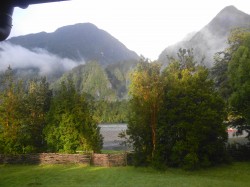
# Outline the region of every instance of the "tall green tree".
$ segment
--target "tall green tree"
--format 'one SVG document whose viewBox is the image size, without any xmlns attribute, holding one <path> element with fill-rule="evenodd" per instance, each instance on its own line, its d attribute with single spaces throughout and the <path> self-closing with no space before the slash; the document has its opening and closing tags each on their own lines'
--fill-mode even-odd
<svg viewBox="0 0 250 187">
<path fill-rule="evenodd" d="M 241 130 L 246 130 L 249 134 L 250 130 L 250 73 L 249 75 L 250 69 L 250 32 L 244 32 L 246 33 L 240 35 L 241 37 L 236 40 L 239 44 L 236 49 L 232 54 L 232 58 L 229 63 L 228 68 L 228 72 L 229 82 L 232 89 L 232 93 L 230 96 L 229 101 L 231 108 L 232 106 L 233 113 L 238 115 L 238 119 L 241 118 L 241 124 L 236 123 L 238 129 Z"/>
<path fill-rule="evenodd" d="M 245 130 L 249 131 L 249 122 L 247 122 L 247 111 L 246 113 L 248 103 L 247 94 L 248 74 L 247 76 L 248 66 L 248 56 L 249 44 L 250 32 L 249 28 L 236 28 L 231 31 L 228 41 L 229 47 L 224 50 L 225 51 L 220 52 L 215 55 L 215 64 L 211 71 L 212 78 L 214 79 L 216 88 L 227 103 L 227 110 L 228 114 L 227 125 L 237 127 L 238 131 L 241 132 Z"/>
<path fill-rule="evenodd" d="M 219 93 L 226 102 L 227 102 L 229 98 L 232 91 L 229 83 L 228 74 L 228 64 L 231 59 L 231 54 L 226 50 L 221 52 L 216 53 L 214 57 L 215 63 L 213 67 L 211 68 L 210 73 L 211 78 L 214 80 L 215 86 Z"/>
<path fill-rule="evenodd" d="M 90 105 L 83 94 L 79 94 L 76 90 L 72 80 L 70 78 L 66 81 L 61 83 L 60 88 L 53 98 L 52 103 L 47 120 L 48 120 L 48 124 L 44 131 L 46 138 L 47 143 L 50 151 L 59 152 L 63 152 L 74 153 L 78 150 L 83 151 L 90 151 L 99 152 L 102 146 L 102 138 L 99 131 L 97 124 L 93 119 L 93 112 L 91 109 Z"/>
<path fill-rule="evenodd" d="M 191 51 L 180 50 L 182 51 L 178 55 L 183 57 L 179 59 L 172 59 L 172 63 L 164 70 L 163 75 L 165 79 L 164 96 L 160 111 L 157 131 L 158 133 L 157 150 L 157 154 L 155 158 L 156 164 L 161 164 L 166 166 L 183 167 L 189 169 L 194 169 L 200 167 L 213 165 L 222 162 L 226 160 L 225 145 L 227 138 L 226 128 L 223 124 L 224 114 L 224 103 L 221 97 L 215 92 L 213 82 L 208 77 L 208 70 L 204 67 L 196 64 L 193 60 Z"/>
<path fill-rule="evenodd" d="M 30 135 L 30 144 L 34 147 L 36 151 L 41 151 L 44 149 L 45 145 L 43 130 L 45 128 L 46 124 L 46 116 L 49 110 L 50 106 L 50 101 L 52 96 L 52 92 L 49 88 L 49 83 L 47 82 L 45 77 L 38 79 L 30 80 L 28 86 L 27 94 L 26 95 L 24 104 L 23 109 L 25 112 L 26 116 L 25 123 L 27 124 L 28 132 Z"/>
<path fill-rule="evenodd" d="M 0 103 L 0 141 L 1 145 L 0 148 L 2 153 L 10 154 L 23 153 L 29 151 L 29 147 L 28 136 L 26 133 L 27 129 L 24 122 L 24 116 L 23 105 L 24 91 L 23 87 L 22 82 L 17 80 L 14 76 L 13 71 L 9 66 L 5 72 L 1 81 Z"/>
<path fill-rule="evenodd" d="M 130 135 L 136 154 L 138 164 L 149 161 L 151 160 L 155 150 L 157 136 L 156 132 L 157 126 L 157 118 L 162 95 L 162 82 L 160 70 L 161 66 L 155 62 L 149 63 L 147 59 L 143 59 L 138 65 L 136 69 L 131 76 L 131 82 L 130 93 L 131 99 L 130 103 L 131 113 L 129 114 L 128 133 Z"/>
<path fill-rule="evenodd" d="M 229 98 L 232 93 L 232 88 L 229 82 L 228 69 L 229 62 L 231 61 L 233 55 L 241 45 L 242 45 L 249 34 L 249 28 L 236 28 L 231 31 L 231 32 L 228 38 L 228 47 L 223 51 L 217 52 L 214 57 L 215 62 L 213 67 L 210 69 L 211 77 L 214 80 L 216 88 L 225 101 L 226 101 L 227 103 Z"/>
</svg>

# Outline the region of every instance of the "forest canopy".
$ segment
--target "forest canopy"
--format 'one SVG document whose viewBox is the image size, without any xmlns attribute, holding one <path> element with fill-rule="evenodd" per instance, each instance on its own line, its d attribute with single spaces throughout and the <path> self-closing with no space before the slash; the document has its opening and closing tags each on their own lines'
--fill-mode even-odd
<svg viewBox="0 0 250 187">
<path fill-rule="evenodd" d="M 50 90 L 49 85 L 45 78 L 30 80 L 28 84 L 25 86 L 22 81 L 15 77 L 10 66 L 5 72 L 1 79 L 0 106 L 0 152 L 6 154 L 30 153 L 47 151 L 54 152 L 59 152 L 74 153 L 78 150 L 100 152 L 102 145 L 102 137 L 100 134 L 97 124 L 93 117 L 92 105 L 85 95 L 77 92 L 72 80 L 68 79 L 67 81 L 61 83 L 59 90 L 55 93 Z"/>
</svg>

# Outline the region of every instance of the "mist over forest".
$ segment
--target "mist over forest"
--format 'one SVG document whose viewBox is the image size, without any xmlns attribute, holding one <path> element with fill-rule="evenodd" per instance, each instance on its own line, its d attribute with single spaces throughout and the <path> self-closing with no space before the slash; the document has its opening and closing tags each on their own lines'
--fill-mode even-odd
<svg viewBox="0 0 250 187">
<path fill-rule="evenodd" d="M 27 75 L 34 76 L 43 76 L 52 77 L 54 76 L 58 78 L 64 73 L 81 64 L 85 64 L 84 60 L 80 62 L 77 62 L 67 58 L 63 58 L 49 52 L 45 49 L 37 48 L 30 50 L 21 46 L 12 44 L 8 42 L 4 42 L 0 44 L 0 62 L 1 60 L 0 72 L 4 72 L 9 66 L 13 68 L 20 77 Z"/>
</svg>

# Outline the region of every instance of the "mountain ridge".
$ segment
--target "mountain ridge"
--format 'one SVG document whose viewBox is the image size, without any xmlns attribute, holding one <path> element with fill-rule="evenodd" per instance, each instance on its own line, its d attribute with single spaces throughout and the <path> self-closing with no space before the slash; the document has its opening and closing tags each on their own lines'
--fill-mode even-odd
<svg viewBox="0 0 250 187">
<path fill-rule="evenodd" d="M 85 62 L 94 60 L 98 62 L 103 65 L 111 64 L 129 60 L 139 59 L 139 57 L 134 51 L 130 50 L 122 43 L 117 39 L 104 30 L 100 29 L 92 23 L 79 23 L 77 24 L 61 27 L 51 33 L 42 32 L 34 34 L 30 34 L 11 38 L 7 41 L 13 44 L 20 45 L 30 50 L 36 48 L 40 48 L 44 49 L 53 54 L 55 54 L 63 58 L 68 58 L 76 61 L 80 61 L 84 60 Z"/>
<path fill-rule="evenodd" d="M 250 27 L 250 15 L 247 14 L 239 10 L 235 7 L 231 5 L 226 7 L 219 12 L 212 20 L 193 36 L 190 40 L 177 42 L 177 43 L 171 46 L 166 47 L 159 56 L 158 60 L 164 64 L 168 64 L 168 56 L 172 56 L 176 57 L 176 53 L 178 52 L 179 48 L 194 48 L 194 54 L 197 58 L 196 57 L 197 62 L 201 62 L 201 61 L 205 56 L 204 64 L 208 67 L 213 67 L 213 56 L 215 53 L 225 49 L 227 46 L 227 39 L 231 30 L 238 27 Z"/>
</svg>

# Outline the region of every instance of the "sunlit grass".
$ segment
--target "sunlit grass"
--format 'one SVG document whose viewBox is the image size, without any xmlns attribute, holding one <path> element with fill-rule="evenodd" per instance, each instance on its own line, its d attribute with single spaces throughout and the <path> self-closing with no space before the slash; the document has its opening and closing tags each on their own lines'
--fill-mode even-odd
<svg viewBox="0 0 250 187">
<path fill-rule="evenodd" d="M 125 186 L 148 187 L 177 186 L 207 187 L 214 186 L 219 187 L 223 186 L 230 187 L 243 187 L 250 186 L 250 182 L 249 178 L 250 174 L 250 163 L 244 162 L 246 163 L 235 163 L 231 165 L 224 166 L 191 172 L 180 170 L 182 169 L 169 169 L 164 172 L 160 172 L 150 168 L 119 167 L 108 168 L 106 167 L 93 167 L 81 165 L 0 165 L 0 186 L 4 187 L 41 186 L 48 186 L 52 187 L 63 186 L 71 187 L 85 186 L 89 187 L 108 186 L 116 187 L 117 186 Z"/>
<path fill-rule="evenodd" d="M 115 154 L 124 153 L 124 151 L 122 150 L 102 150 L 101 153 L 104 154 Z"/>
</svg>

